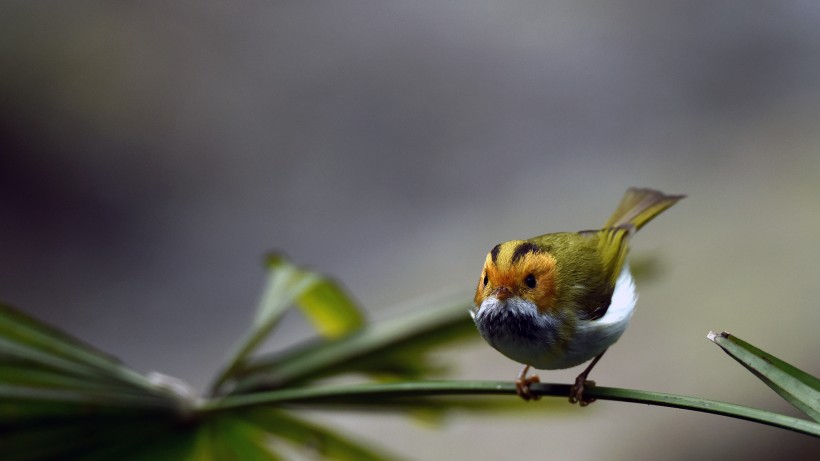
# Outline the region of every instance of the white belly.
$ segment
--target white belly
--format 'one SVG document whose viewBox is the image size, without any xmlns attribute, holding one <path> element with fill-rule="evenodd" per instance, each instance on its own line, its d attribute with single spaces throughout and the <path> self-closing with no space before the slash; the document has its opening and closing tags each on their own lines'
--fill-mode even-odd
<svg viewBox="0 0 820 461">
<path fill-rule="evenodd" d="M 516 297 L 501 300 L 491 297 L 484 300 L 473 316 L 480 333 L 493 347 L 506 356 L 518 362 L 540 369 L 557 369 L 573 367 L 591 359 L 604 351 L 618 340 L 629 322 L 637 300 L 634 283 L 629 269 L 626 265 L 617 279 L 610 306 L 604 316 L 595 320 L 578 322 L 570 340 L 562 343 L 559 337 L 559 326 L 564 323 L 560 317 L 539 313 L 534 303 Z"/>
</svg>

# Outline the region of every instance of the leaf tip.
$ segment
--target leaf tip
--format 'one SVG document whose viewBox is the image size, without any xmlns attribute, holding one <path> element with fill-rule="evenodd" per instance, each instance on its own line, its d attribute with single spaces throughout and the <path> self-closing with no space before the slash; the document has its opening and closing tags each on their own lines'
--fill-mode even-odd
<svg viewBox="0 0 820 461">
<path fill-rule="evenodd" d="M 710 331 L 707 335 L 707 339 L 708 339 L 713 342 L 718 342 L 716 341 L 718 337 L 724 338 L 728 338 L 731 334 L 725 331 L 724 331 L 720 333 L 715 333 L 714 331 Z"/>
<path fill-rule="evenodd" d="M 273 268 L 281 266 L 287 259 L 287 258 L 283 253 L 275 251 L 270 251 L 265 254 L 264 258 L 263 263 L 266 268 Z"/>
</svg>

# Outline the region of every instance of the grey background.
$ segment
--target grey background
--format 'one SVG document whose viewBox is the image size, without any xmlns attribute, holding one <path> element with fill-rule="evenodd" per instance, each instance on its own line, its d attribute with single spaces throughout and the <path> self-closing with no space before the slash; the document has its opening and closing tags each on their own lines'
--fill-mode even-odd
<svg viewBox="0 0 820 461">
<path fill-rule="evenodd" d="M 263 278 L 261 255 L 272 248 L 341 280 L 377 321 L 426 304 L 412 300 L 455 294 L 470 298 L 486 252 L 497 242 L 554 231 L 584 229 L 603 224 L 628 185 L 650 186 L 690 196 L 651 224 L 635 240 L 634 255 L 658 257 L 660 275 L 639 287 L 641 298 L 630 329 L 593 372 L 598 383 L 708 397 L 798 414 L 704 338 L 707 331 L 726 329 L 815 374 L 819 374 L 820 164 L 820 8 L 816 2 L 586 1 L 531 2 L 214 2 L 7 2 L 0 6 L 0 298 L 117 355 L 141 371 L 159 370 L 204 388 L 250 320 Z M 772 459 L 816 453 L 818 442 L 803 436 L 721 417 L 602 401 L 585 410 L 543 400 L 544 415 L 455 417 L 435 428 L 384 415 L 315 415 L 414 459 Z M 480 342 L 440 353 L 461 378 L 512 379 L 519 367 Z M 289 316 L 272 347 L 311 334 L 301 317 Z M 544 381 L 569 381 L 579 370 L 540 373 Z"/>
</svg>

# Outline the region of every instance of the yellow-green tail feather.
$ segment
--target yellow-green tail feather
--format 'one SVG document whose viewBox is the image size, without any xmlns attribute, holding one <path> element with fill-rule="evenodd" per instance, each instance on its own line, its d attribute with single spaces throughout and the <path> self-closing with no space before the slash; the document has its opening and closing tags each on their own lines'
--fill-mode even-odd
<svg viewBox="0 0 820 461">
<path fill-rule="evenodd" d="M 630 188 L 626 192 L 622 200 L 616 210 L 601 230 L 598 246 L 604 266 L 608 269 L 609 284 L 613 287 L 624 263 L 628 249 L 626 242 L 631 235 L 659 214 L 686 196 L 684 195 L 668 195 L 656 190 L 645 188 Z"/>
<path fill-rule="evenodd" d="M 607 228 L 633 226 L 637 231 L 656 216 L 673 205 L 678 201 L 685 197 L 685 195 L 668 195 L 656 190 L 645 188 L 630 188 L 626 192 L 617 209 L 603 227 Z"/>
</svg>

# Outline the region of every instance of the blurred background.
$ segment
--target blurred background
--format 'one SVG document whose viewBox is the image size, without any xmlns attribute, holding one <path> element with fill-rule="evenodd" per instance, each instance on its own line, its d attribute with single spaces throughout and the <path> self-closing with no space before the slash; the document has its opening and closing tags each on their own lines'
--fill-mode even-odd
<svg viewBox="0 0 820 461">
<path fill-rule="evenodd" d="M 377 322 L 426 305 L 412 300 L 457 295 L 470 299 L 486 253 L 497 242 L 555 231 L 587 229 L 603 224 L 628 186 L 647 186 L 690 196 L 648 226 L 634 239 L 633 256 L 654 259 L 657 274 L 639 285 L 641 299 L 629 330 L 592 373 L 599 384 L 702 396 L 798 415 L 787 404 L 704 338 L 709 330 L 728 330 L 814 374 L 820 374 L 820 282 L 820 4 L 814 2 L 596 1 L 245 2 L 241 6 L 219 2 L 1 2 L 0 19 L 0 298 L 118 356 L 140 371 L 160 370 L 204 389 L 250 321 L 263 278 L 261 255 L 268 250 L 282 250 L 296 262 L 338 277 Z M 817 440 L 764 426 L 682 411 L 602 401 L 588 408 L 546 406 L 543 414 L 455 417 L 434 428 L 392 415 L 316 415 L 413 459 L 785 459 L 819 451 Z M 511 380 L 520 367 L 479 341 L 439 354 L 459 378 Z M 312 333 L 299 315 L 291 315 L 279 331 L 280 341 L 294 341 Z M 581 369 L 540 373 L 544 382 L 569 382 Z"/>
</svg>

